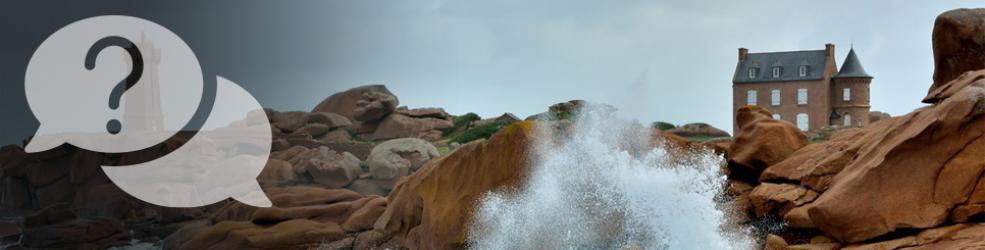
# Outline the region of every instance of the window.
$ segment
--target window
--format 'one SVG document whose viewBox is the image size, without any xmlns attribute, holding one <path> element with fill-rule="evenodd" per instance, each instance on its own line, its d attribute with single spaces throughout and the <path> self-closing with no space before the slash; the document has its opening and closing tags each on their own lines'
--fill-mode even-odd
<svg viewBox="0 0 985 250">
<path fill-rule="evenodd" d="M 773 113 L 775 114 L 772 114 L 772 118 L 776 120 L 781 120 L 781 115 L 777 113 Z"/>
<path fill-rule="evenodd" d="M 755 90 L 751 90 L 747 91 L 747 105 L 757 105 L 757 91 Z"/>
<path fill-rule="evenodd" d="M 799 75 L 800 77 L 804 77 L 807 76 L 807 72 L 808 66 L 804 65 L 803 65 L 799 67 Z"/>
<path fill-rule="evenodd" d="M 849 88 L 844 88 L 843 91 L 843 101 L 850 101 L 851 99 L 851 89 Z"/>
<path fill-rule="evenodd" d="M 751 79 L 755 79 L 757 76 L 757 69 L 755 68 L 749 68 L 748 73 L 748 77 Z"/>
<path fill-rule="evenodd" d="M 852 125 L 851 113 L 845 113 L 843 117 L 843 126 L 848 127 Z"/>
<path fill-rule="evenodd" d="M 809 118 L 807 114 L 805 113 L 798 113 L 796 117 L 796 124 L 799 129 L 803 131 L 807 131 L 809 128 Z"/>
<path fill-rule="evenodd" d="M 773 67 L 772 74 L 773 78 L 779 78 L 781 73 L 781 67 Z"/>
<path fill-rule="evenodd" d="M 800 105 L 806 105 L 808 101 L 808 90 L 805 88 L 801 88 L 799 89 L 798 90 L 798 99 L 797 104 Z"/>
<path fill-rule="evenodd" d="M 780 106 L 781 104 L 780 100 L 781 96 L 780 91 L 779 89 L 775 89 L 771 91 L 771 104 L 774 106 Z"/>
</svg>

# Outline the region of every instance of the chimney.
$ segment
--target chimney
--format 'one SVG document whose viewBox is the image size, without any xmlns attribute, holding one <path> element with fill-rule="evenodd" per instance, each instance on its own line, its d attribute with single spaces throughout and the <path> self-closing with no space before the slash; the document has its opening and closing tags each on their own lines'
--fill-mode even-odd
<svg viewBox="0 0 985 250">
<path fill-rule="evenodd" d="M 826 45 L 825 43 L 825 48 L 826 56 L 831 57 L 833 57 L 834 56 L 835 46 L 834 44 L 828 43 Z"/>
<path fill-rule="evenodd" d="M 739 48 L 738 51 L 738 58 L 740 62 L 745 60 L 746 56 L 748 52 L 748 49 L 744 48 Z"/>
</svg>

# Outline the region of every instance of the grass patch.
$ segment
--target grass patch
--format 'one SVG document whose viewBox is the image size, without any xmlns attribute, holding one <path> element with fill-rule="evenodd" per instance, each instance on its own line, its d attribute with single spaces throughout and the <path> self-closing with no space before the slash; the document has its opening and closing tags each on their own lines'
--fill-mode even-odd
<svg viewBox="0 0 985 250">
<path fill-rule="evenodd" d="M 465 129 L 472 123 L 476 121 L 481 120 L 481 117 L 474 113 L 471 112 L 461 116 L 453 116 L 453 126 L 446 128 L 442 130 L 442 136 L 446 137 L 460 130 Z"/>
<path fill-rule="evenodd" d="M 572 120 L 575 116 L 575 114 L 571 112 L 565 111 L 561 111 L 563 112 L 557 112 L 552 114 L 551 118 L 554 120 Z"/>
<path fill-rule="evenodd" d="M 441 147 L 439 147 L 437 148 L 439 155 L 444 155 L 448 154 L 451 150 L 451 147 L 445 146 Z"/>
<path fill-rule="evenodd" d="M 693 142 L 700 143 L 708 141 L 715 139 L 722 138 L 728 138 L 726 137 L 718 137 L 706 135 L 699 135 L 697 136 L 689 137 L 685 137 L 689 140 Z"/>
<path fill-rule="evenodd" d="M 661 121 L 657 121 L 657 122 L 652 123 L 652 127 L 658 130 L 664 131 L 676 128 L 676 125 L 666 122 Z"/>
<path fill-rule="evenodd" d="M 450 142 L 455 142 L 463 144 L 480 139 L 487 139 L 501 129 L 507 126 L 509 124 L 497 123 L 488 124 L 479 126 L 468 129 L 452 139 Z"/>
</svg>

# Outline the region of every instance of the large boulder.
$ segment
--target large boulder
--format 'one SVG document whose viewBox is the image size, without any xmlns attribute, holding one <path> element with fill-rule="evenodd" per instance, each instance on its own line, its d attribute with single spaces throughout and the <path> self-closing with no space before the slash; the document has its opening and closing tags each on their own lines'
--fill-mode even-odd
<svg viewBox="0 0 985 250">
<path fill-rule="evenodd" d="M 736 116 L 736 121 L 738 128 L 735 139 L 727 151 L 727 158 L 729 166 L 729 176 L 734 179 L 738 179 L 756 183 L 760 174 L 766 168 L 783 160 L 795 151 L 806 145 L 807 141 L 806 135 L 793 124 L 780 120 L 773 119 L 770 112 L 758 106 L 746 106 L 739 109 Z"/>
<path fill-rule="evenodd" d="M 359 121 L 364 122 L 377 120 L 394 111 L 399 102 L 398 98 L 394 95 L 383 85 L 368 85 L 350 89 L 343 92 L 336 93 L 324 100 L 315 107 L 311 112 L 327 112 L 341 115 L 352 121 Z"/>
<path fill-rule="evenodd" d="M 289 133 L 299 129 L 303 127 L 308 123 L 307 118 L 305 112 L 295 111 L 288 112 L 273 112 L 272 117 L 270 118 L 272 126 L 281 130 L 282 132 Z"/>
<path fill-rule="evenodd" d="M 439 156 L 438 150 L 430 143 L 421 139 L 411 138 L 403 138 L 386 141 L 376 146 L 371 152 L 367 161 L 369 172 L 373 179 L 391 183 L 384 189 L 389 189 L 401 177 L 406 176 L 417 170 L 428 161 Z"/>
<path fill-rule="evenodd" d="M 356 157 L 350 153 L 344 152 L 340 154 L 333 151 L 323 153 L 323 157 L 309 159 L 305 170 L 311 177 L 314 182 L 319 183 L 330 188 L 341 188 L 349 185 L 360 176 L 363 172 L 360 166 L 361 161 Z M 322 150 L 327 150 L 326 146 L 319 149 Z"/>
<path fill-rule="evenodd" d="M 985 169 L 985 158 L 981 157 L 985 149 L 985 81 L 977 81 L 932 106 L 921 108 L 909 114 L 865 128 L 864 136 L 851 144 L 848 155 L 828 163 L 842 165 L 842 170 L 831 176 L 830 185 L 813 203 L 813 207 L 808 210 L 809 217 L 819 229 L 842 242 L 851 243 L 863 241 L 901 229 L 920 229 L 936 227 L 946 222 L 950 213 L 957 205 L 967 203 Z M 813 164 L 807 164 L 803 167 L 811 168 Z"/>
<path fill-rule="evenodd" d="M 297 177 L 290 162 L 279 159 L 270 158 L 267 162 L 264 169 L 262 171 L 256 178 L 262 186 L 275 185 L 284 182 L 294 181 Z"/>
<path fill-rule="evenodd" d="M 487 140 L 470 143 L 462 146 L 446 156 L 431 161 L 411 176 L 402 178 L 390 195 L 388 207 L 375 225 L 376 229 L 393 236 L 394 240 L 412 249 L 458 249 L 465 248 L 468 223 L 478 199 L 488 192 L 502 188 L 517 188 L 531 164 L 529 144 L 535 136 L 534 124 L 530 122 L 519 122 L 505 128 Z"/>
<path fill-rule="evenodd" d="M 343 128 L 348 127 L 353 125 L 350 120 L 344 116 L 338 114 L 325 112 L 313 112 L 306 115 L 306 119 L 309 124 L 322 124 L 332 129 L 339 128 Z"/>
<path fill-rule="evenodd" d="M 935 67 L 934 78 L 934 83 L 929 92 L 934 92 L 944 84 L 949 82 L 967 71 L 985 69 L 985 9 L 956 9 L 941 14 L 937 18 L 933 32 L 933 43 Z"/>
<path fill-rule="evenodd" d="M 271 160 L 279 162 L 285 162 L 293 167 L 294 175 L 298 177 L 304 177 L 305 180 L 321 184 L 331 188 L 340 188 L 349 185 L 362 174 L 359 158 L 352 154 L 347 152 L 338 153 L 328 147 L 322 146 L 315 148 L 309 148 L 301 146 L 296 146 L 285 150 L 276 152 L 271 155 Z M 268 173 L 266 169 L 261 175 L 266 178 L 261 180 L 275 176 L 285 176 L 288 174 L 275 172 L 281 170 L 271 169 Z"/>
<path fill-rule="evenodd" d="M 353 113 L 354 120 L 362 122 L 367 122 L 379 120 L 394 111 L 398 103 L 395 95 L 378 92 L 369 92 L 364 94 L 363 92 L 362 99 L 357 102 L 357 107 Z"/>
<path fill-rule="evenodd" d="M 441 135 L 441 130 L 453 126 L 453 122 L 450 116 L 443 109 L 437 108 L 405 109 L 402 108 L 387 116 L 377 124 L 374 131 L 364 137 L 373 140 L 381 140 L 410 137 L 432 140 L 440 139 Z"/>
</svg>

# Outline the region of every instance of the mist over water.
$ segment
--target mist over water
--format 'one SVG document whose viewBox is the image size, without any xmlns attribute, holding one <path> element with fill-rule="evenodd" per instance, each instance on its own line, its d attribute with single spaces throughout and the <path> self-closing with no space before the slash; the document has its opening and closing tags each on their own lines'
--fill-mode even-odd
<svg viewBox="0 0 985 250">
<path fill-rule="evenodd" d="M 649 249 L 749 249 L 752 242 L 745 230 L 738 227 L 724 226 L 726 220 L 717 197 L 723 187 L 725 176 L 720 171 L 721 157 L 709 152 L 696 152 L 685 161 L 673 160 L 666 148 L 650 148 L 650 130 L 638 124 L 610 117 L 603 107 L 589 105 L 582 110 L 565 136 L 541 136 L 542 140 L 533 145 L 537 160 L 525 185 L 518 190 L 490 193 L 478 205 L 469 233 L 469 239 L 474 249 L 618 249 L 623 247 Z M 541 133 L 550 133 L 550 123 L 539 123 Z"/>
</svg>

